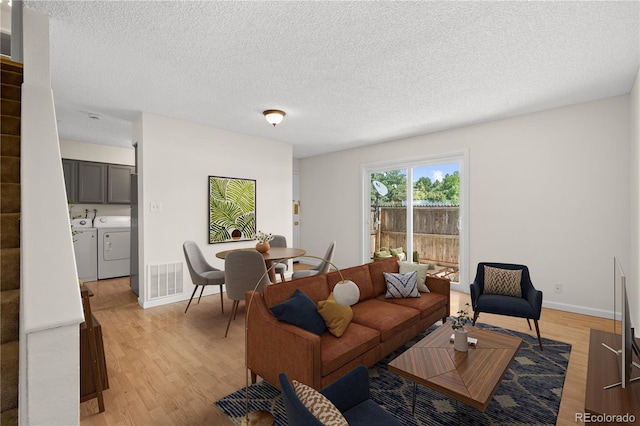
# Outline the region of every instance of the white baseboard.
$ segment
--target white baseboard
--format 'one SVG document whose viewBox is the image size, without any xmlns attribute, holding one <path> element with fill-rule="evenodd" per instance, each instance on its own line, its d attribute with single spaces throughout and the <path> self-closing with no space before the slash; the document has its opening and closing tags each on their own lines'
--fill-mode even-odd
<svg viewBox="0 0 640 426">
<path fill-rule="evenodd" d="M 593 316 L 610 319 L 613 319 L 613 311 L 592 308 L 575 305 L 568 304 L 556 302 L 547 301 L 543 301 L 542 306 L 546 308 L 575 313 Z"/>
<path fill-rule="evenodd" d="M 543 301 L 542 307 L 568 312 L 581 314 L 609 319 L 613 319 L 613 311 L 599 309 L 550 301 Z M 450 287 L 451 290 L 469 294 L 469 285 L 462 285 L 459 283 L 451 282 Z M 620 315 L 618 312 L 616 319 L 620 320 Z"/>
</svg>

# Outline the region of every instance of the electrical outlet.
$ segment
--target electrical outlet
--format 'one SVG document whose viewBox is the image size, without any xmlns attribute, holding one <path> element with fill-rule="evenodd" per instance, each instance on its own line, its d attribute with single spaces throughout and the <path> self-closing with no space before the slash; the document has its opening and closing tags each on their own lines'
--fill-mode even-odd
<svg viewBox="0 0 640 426">
<path fill-rule="evenodd" d="M 555 287 L 555 293 L 558 294 L 562 294 L 562 285 L 560 284 L 556 284 Z"/>
</svg>

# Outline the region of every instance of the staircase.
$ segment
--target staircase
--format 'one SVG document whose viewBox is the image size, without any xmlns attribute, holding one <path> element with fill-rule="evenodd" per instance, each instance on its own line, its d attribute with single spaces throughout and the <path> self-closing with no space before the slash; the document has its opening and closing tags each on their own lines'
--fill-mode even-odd
<svg viewBox="0 0 640 426">
<path fill-rule="evenodd" d="M 19 325 L 20 291 L 20 209 L 21 205 L 20 184 L 20 147 L 21 87 L 23 79 L 23 66 L 2 57 L 0 61 L 1 79 L 0 96 L 1 100 L 0 117 L 1 122 L 0 171 L 0 288 L 0 334 L 1 344 L 0 361 L 1 365 L 0 378 L 1 425 L 18 425 Z"/>
</svg>

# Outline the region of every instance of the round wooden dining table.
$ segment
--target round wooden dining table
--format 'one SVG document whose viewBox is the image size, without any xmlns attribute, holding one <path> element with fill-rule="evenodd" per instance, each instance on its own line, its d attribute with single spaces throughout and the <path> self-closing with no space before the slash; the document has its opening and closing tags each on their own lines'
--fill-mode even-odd
<svg viewBox="0 0 640 426">
<path fill-rule="evenodd" d="M 271 282 L 275 284 L 276 280 L 275 267 L 272 268 L 273 264 L 285 260 L 303 256 L 306 254 L 306 250 L 298 248 L 280 247 L 272 247 L 265 253 L 261 253 L 265 261 L 265 265 L 268 270 L 269 277 Z M 227 250 L 216 253 L 216 258 L 224 259 L 229 252 L 238 251 L 258 251 L 254 248 L 241 248 L 237 249 Z"/>
</svg>

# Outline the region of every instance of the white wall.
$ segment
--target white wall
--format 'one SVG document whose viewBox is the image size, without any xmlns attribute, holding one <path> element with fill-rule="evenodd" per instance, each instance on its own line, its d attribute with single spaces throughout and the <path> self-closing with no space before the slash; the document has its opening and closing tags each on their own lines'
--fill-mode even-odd
<svg viewBox="0 0 640 426">
<path fill-rule="evenodd" d="M 182 262 L 184 258 L 182 247 L 183 241 L 192 240 L 199 245 L 209 262 L 220 269 L 224 269 L 224 261 L 215 257 L 216 252 L 235 248 L 255 246 L 255 242 L 243 242 L 208 244 L 208 176 L 219 176 L 252 179 L 256 180 L 257 197 L 256 206 L 258 230 L 284 235 L 291 241 L 292 151 L 291 145 L 146 113 L 144 113 L 134 125 L 134 141 L 138 141 L 140 183 L 140 235 L 143 248 L 140 252 L 141 265 L 140 276 L 144 273 L 144 265 L 149 265 Z M 189 298 L 193 288 L 185 264 L 183 277 L 186 288 L 181 296 L 160 301 L 164 303 Z M 161 211 L 150 212 L 150 202 L 162 204 Z M 157 305 L 141 295 L 140 302 L 144 307 Z M 217 292 L 217 287 L 209 290 Z"/>
<path fill-rule="evenodd" d="M 630 96 L 630 135 L 631 147 L 630 164 L 631 186 L 629 195 L 631 207 L 630 215 L 631 219 L 630 228 L 631 241 L 630 250 L 630 263 L 628 268 L 628 288 L 630 292 L 629 296 L 631 305 L 630 308 L 636 330 L 640 330 L 640 212 L 640 71 L 639 69 Z"/>
<path fill-rule="evenodd" d="M 77 141 L 65 140 L 64 139 L 59 141 L 62 158 L 89 161 L 128 165 L 135 166 L 134 148 L 125 148 L 102 145 Z"/>
<path fill-rule="evenodd" d="M 69 140 L 60 140 L 60 147 L 61 157 L 67 159 L 129 165 L 135 165 L 135 150 L 132 148 L 125 148 L 108 146 Z M 93 217 L 93 209 L 97 210 L 97 215 L 119 215 L 130 216 L 130 205 L 86 204 L 76 203 L 70 207 L 72 217 L 85 216 L 85 210 L 89 209 L 89 218 Z"/>
<path fill-rule="evenodd" d="M 630 184 L 629 155 L 629 96 L 613 98 L 371 146 L 301 160 L 301 244 L 310 253 L 323 253 L 330 239 L 337 240 L 336 263 L 341 266 L 360 264 L 361 228 L 361 164 L 445 154 L 465 149 L 469 149 L 470 200 L 470 276 L 474 277 L 476 264 L 481 261 L 493 261 L 528 264 L 535 287 L 543 291 L 546 306 L 606 316 L 612 311 L 612 257 L 619 256 L 624 264 L 629 265 Z M 563 284 L 563 294 L 554 294 L 554 284 Z"/>
</svg>

